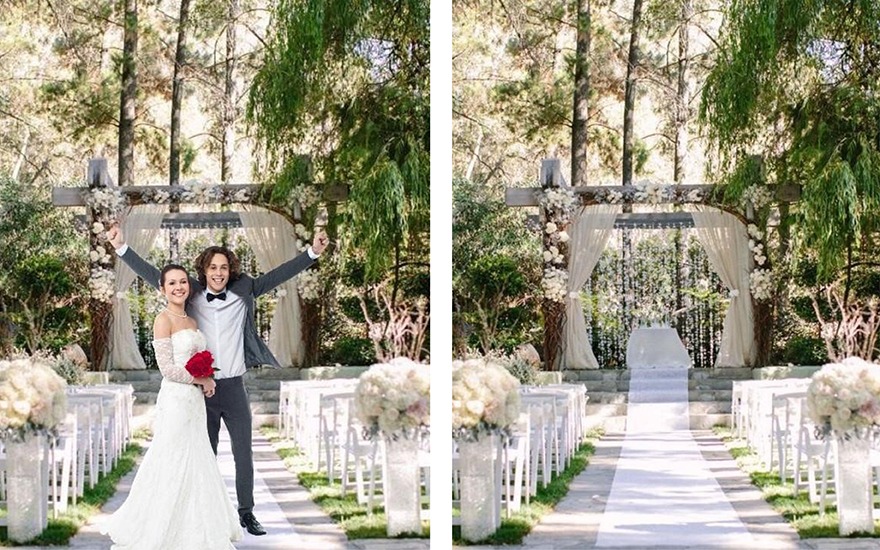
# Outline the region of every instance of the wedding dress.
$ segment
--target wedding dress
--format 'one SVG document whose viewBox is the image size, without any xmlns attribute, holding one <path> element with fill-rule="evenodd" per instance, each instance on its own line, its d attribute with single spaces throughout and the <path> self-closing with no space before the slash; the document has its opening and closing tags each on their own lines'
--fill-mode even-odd
<svg viewBox="0 0 880 550">
<path fill-rule="evenodd" d="M 240 540 L 242 536 L 238 515 L 229 497 L 208 439 L 205 403 L 200 387 L 192 384 L 192 378 L 183 366 L 197 352 L 205 349 L 205 337 L 199 330 L 185 329 L 153 342 L 163 379 L 157 400 L 153 425 L 153 438 L 134 479 L 129 496 L 119 509 L 102 525 L 101 531 L 113 539 L 113 550 L 235 550 L 231 542 Z"/>
</svg>

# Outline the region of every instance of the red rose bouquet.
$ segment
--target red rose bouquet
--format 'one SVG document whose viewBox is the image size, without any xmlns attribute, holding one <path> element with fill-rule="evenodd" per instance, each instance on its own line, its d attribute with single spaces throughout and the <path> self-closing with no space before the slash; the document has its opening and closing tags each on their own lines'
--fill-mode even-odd
<svg viewBox="0 0 880 550">
<path fill-rule="evenodd" d="M 189 360 L 185 366 L 185 369 L 195 378 L 212 377 L 215 371 L 219 369 L 213 367 L 214 359 L 210 351 L 205 350 L 195 353 Z"/>
</svg>

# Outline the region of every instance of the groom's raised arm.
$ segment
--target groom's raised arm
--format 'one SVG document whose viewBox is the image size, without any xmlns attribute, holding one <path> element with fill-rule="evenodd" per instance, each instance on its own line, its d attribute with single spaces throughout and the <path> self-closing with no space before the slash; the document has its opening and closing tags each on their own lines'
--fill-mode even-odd
<svg viewBox="0 0 880 550">
<path fill-rule="evenodd" d="M 284 263 L 272 270 L 254 280 L 253 292 L 255 297 L 263 294 L 289 280 L 308 268 L 317 261 L 318 257 L 325 249 L 328 243 L 327 235 L 322 231 L 318 231 L 315 235 L 314 241 L 307 251 Z"/>
<path fill-rule="evenodd" d="M 123 260 L 136 274 L 146 282 L 155 288 L 159 289 L 160 270 L 141 257 L 125 243 L 122 233 L 118 226 L 113 226 L 107 232 L 107 239 L 114 248 L 119 258 Z"/>
</svg>

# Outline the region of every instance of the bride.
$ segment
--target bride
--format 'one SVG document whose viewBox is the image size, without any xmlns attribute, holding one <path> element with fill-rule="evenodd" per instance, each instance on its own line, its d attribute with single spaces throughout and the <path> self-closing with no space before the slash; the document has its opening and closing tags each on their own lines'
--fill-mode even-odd
<svg viewBox="0 0 880 550">
<path fill-rule="evenodd" d="M 212 377 L 195 378 L 186 371 L 185 365 L 194 354 L 205 349 L 205 337 L 198 329 L 195 321 L 186 315 L 184 307 L 189 293 L 189 280 L 186 271 L 179 265 L 169 264 L 160 273 L 160 290 L 167 300 L 167 307 L 155 318 L 153 343 L 157 363 L 163 377 L 155 409 L 152 441 L 139 468 L 126 501 L 100 528 L 113 539 L 113 550 L 157 550 L 180 549 L 219 550 L 235 549 L 231 542 L 241 540 L 242 534 L 237 513 L 228 495 L 208 438 L 205 399 L 214 396 L 215 383 Z"/>
</svg>

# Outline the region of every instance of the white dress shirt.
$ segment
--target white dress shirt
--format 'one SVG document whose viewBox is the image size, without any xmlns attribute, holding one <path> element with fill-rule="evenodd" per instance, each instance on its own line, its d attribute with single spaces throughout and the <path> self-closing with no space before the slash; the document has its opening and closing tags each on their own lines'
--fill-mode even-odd
<svg viewBox="0 0 880 550">
<path fill-rule="evenodd" d="M 215 299 L 210 302 L 207 301 L 207 295 L 211 290 L 205 290 L 192 298 L 193 307 L 189 310 L 207 341 L 206 347 L 214 356 L 215 362 L 214 366 L 220 370 L 215 372 L 215 380 L 242 376 L 246 370 L 244 355 L 244 332 L 247 310 L 244 300 L 239 296 L 225 289 L 226 300 Z"/>
</svg>

